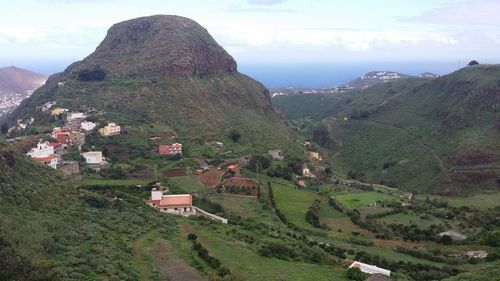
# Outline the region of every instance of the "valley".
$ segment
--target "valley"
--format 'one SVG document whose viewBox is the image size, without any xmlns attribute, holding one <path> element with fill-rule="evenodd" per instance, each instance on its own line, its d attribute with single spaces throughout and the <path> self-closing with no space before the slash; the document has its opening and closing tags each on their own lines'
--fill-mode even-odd
<svg viewBox="0 0 500 281">
<path fill-rule="evenodd" d="M 376 277 L 386 280 L 494 280 L 498 274 L 500 251 L 499 131 L 499 65 L 473 65 L 441 77 L 400 77 L 372 85 L 339 88 L 331 92 L 280 94 L 272 95 L 262 84 L 238 72 L 236 61 L 196 22 L 185 17 L 159 15 L 128 20 L 113 25 L 94 53 L 49 78 L 45 84 L 0 121 L 7 126 L 0 143 L 0 280 L 371 280 Z"/>
</svg>

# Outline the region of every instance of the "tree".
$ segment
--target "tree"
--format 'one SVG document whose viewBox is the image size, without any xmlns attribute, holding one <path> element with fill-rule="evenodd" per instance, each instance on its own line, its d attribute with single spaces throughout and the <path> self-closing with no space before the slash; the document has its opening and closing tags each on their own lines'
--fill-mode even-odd
<svg viewBox="0 0 500 281">
<path fill-rule="evenodd" d="M 257 167 L 258 168 L 260 172 L 269 168 L 270 166 L 271 161 L 266 157 L 262 155 L 253 155 L 250 159 L 247 165 L 248 168 L 254 171 L 257 171 Z"/>
<path fill-rule="evenodd" d="M 443 235 L 440 240 L 441 243 L 447 245 L 451 245 L 453 242 L 452 237 L 451 237 L 448 235 Z"/>
<path fill-rule="evenodd" d="M 241 135 L 236 129 L 232 129 L 230 133 L 230 137 L 233 141 L 234 143 L 239 142 L 239 141 L 241 137 Z"/>
<path fill-rule="evenodd" d="M 358 268 L 354 267 L 347 269 L 346 275 L 349 280 L 362 281 L 365 279 L 365 274 Z"/>
<path fill-rule="evenodd" d="M 478 65 L 480 63 L 478 61 L 474 60 L 472 60 L 472 61 L 468 63 L 468 66 Z"/>
</svg>

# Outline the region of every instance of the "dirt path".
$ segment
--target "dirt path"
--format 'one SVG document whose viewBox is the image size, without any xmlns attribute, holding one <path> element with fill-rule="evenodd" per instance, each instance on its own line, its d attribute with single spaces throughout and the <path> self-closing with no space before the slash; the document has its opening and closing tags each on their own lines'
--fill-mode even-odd
<svg viewBox="0 0 500 281">
<path fill-rule="evenodd" d="M 188 280 L 193 281 L 207 281 L 196 270 L 187 264 L 182 260 L 171 255 L 172 251 L 171 252 L 172 248 L 168 241 L 161 239 L 157 239 L 154 243 L 153 247 L 148 251 L 152 256 L 154 264 L 157 269 L 160 276 L 160 280 L 177 281 L 184 281 Z"/>
</svg>

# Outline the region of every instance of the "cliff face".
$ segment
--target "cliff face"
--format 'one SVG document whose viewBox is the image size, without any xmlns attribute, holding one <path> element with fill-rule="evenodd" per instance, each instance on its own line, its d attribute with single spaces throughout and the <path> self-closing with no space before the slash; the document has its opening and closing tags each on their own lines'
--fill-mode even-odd
<svg viewBox="0 0 500 281">
<path fill-rule="evenodd" d="M 237 65 L 233 58 L 221 47 L 217 43 L 203 27 L 194 21 L 183 17 L 158 15 L 156 16 L 144 17 L 121 22 L 114 25 L 109 29 L 107 35 L 95 52 L 80 62 L 71 67 L 66 71 L 73 72 L 98 68 L 102 69 L 109 75 L 128 75 L 155 74 L 165 76 L 200 76 L 217 73 L 232 73 L 237 71 Z"/>
</svg>

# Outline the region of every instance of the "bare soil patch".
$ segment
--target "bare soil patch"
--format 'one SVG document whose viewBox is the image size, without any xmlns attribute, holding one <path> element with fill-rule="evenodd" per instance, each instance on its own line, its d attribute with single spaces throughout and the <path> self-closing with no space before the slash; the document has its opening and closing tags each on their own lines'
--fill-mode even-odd
<svg viewBox="0 0 500 281">
<path fill-rule="evenodd" d="M 168 169 L 163 171 L 163 174 L 168 177 L 175 177 L 184 176 L 188 173 L 186 173 L 186 168 L 185 168 L 181 167 L 183 168 L 178 168 Z"/>
<path fill-rule="evenodd" d="M 204 172 L 197 175 L 197 180 L 204 185 L 208 187 L 215 187 L 219 182 L 220 177 L 221 177 L 224 172 L 223 170 L 219 170 L 216 168 L 212 168 L 207 171 Z"/>
</svg>

